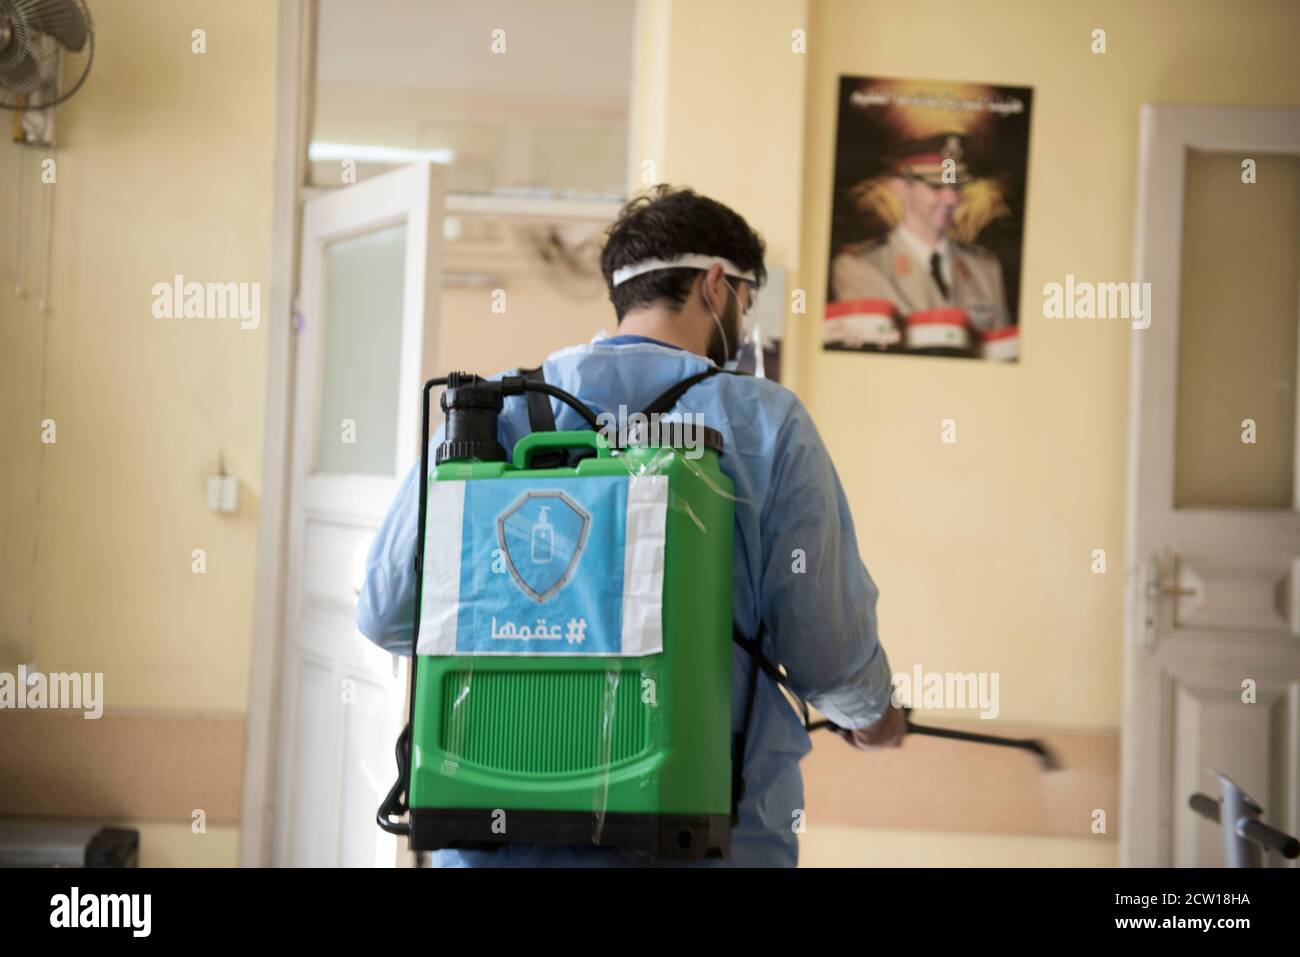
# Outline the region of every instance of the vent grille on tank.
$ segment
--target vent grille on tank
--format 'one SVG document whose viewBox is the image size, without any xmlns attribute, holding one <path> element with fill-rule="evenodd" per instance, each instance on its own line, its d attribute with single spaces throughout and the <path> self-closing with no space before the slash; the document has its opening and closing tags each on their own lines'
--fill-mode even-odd
<svg viewBox="0 0 1300 957">
<path fill-rule="evenodd" d="M 648 707 L 643 704 L 637 672 L 620 673 L 616 684 L 602 671 L 547 672 L 479 670 L 472 672 L 448 672 L 444 677 L 441 746 L 448 755 L 484 768 L 522 774 L 578 774 L 637 757 L 649 748 Z M 607 723 L 604 713 L 607 701 L 613 704 Z"/>
</svg>

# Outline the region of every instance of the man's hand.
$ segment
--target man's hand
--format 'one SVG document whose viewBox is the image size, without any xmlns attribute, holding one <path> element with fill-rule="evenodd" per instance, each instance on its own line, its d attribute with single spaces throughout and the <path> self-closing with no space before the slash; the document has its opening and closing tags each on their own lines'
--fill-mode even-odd
<svg viewBox="0 0 1300 957">
<path fill-rule="evenodd" d="M 872 750 L 900 747 L 907 732 L 907 716 L 902 708 L 895 707 L 891 703 L 877 722 L 865 728 L 852 730 L 842 729 L 838 732 L 850 745 L 861 750 Z"/>
</svg>

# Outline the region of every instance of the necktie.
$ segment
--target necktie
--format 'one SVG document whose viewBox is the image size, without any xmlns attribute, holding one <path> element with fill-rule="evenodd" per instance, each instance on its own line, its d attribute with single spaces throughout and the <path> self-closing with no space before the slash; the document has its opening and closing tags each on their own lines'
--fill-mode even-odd
<svg viewBox="0 0 1300 957">
<path fill-rule="evenodd" d="M 949 300 L 949 291 L 942 274 L 940 256 L 937 251 L 932 254 L 930 261 L 931 273 L 945 301 Z"/>
</svg>

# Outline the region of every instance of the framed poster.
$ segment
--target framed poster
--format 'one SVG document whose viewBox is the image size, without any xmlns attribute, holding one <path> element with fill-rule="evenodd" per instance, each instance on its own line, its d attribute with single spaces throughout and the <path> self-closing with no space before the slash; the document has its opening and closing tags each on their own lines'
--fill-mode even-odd
<svg viewBox="0 0 1300 957">
<path fill-rule="evenodd" d="M 1012 361 L 1019 359 L 1019 289 L 1032 89 L 957 82 L 840 77 L 831 238 L 822 348 L 829 350 L 928 355 Z"/>
</svg>

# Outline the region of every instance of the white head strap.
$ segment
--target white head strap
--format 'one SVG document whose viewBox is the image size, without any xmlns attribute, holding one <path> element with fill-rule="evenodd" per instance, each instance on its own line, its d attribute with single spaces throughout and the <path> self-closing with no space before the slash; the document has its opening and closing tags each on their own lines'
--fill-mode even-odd
<svg viewBox="0 0 1300 957">
<path fill-rule="evenodd" d="M 756 281 L 753 271 L 742 270 L 726 258 L 701 254 L 685 254 L 669 259 L 649 259 L 621 267 L 613 272 L 613 285 L 617 286 L 630 279 L 652 271 L 677 268 L 690 268 L 707 269 L 716 263 L 722 265 L 726 275 L 752 282 Z"/>
</svg>

